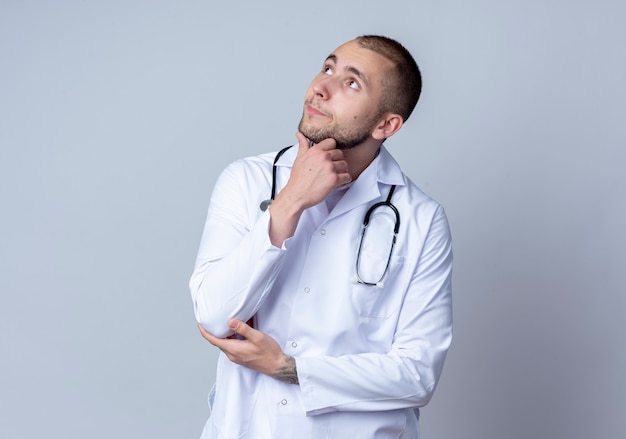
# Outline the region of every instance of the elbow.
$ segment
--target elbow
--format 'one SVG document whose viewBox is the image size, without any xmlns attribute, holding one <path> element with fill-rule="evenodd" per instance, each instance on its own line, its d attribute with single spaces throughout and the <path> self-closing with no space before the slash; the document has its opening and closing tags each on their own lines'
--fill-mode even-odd
<svg viewBox="0 0 626 439">
<path fill-rule="evenodd" d="M 427 405 L 430 401 L 434 393 L 435 387 L 434 385 L 420 388 L 418 393 L 416 394 L 416 398 L 415 402 L 417 407 L 423 407 Z"/>
<path fill-rule="evenodd" d="M 221 338 L 227 337 L 233 334 L 233 332 L 228 326 L 228 322 L 229 318 L 221 315 L 221 313 L 217 312 L 201 300 L 196 299 L 194 302 L 194 312 L 196 320 L 202 327 L 206 331 L 215 336 Z"/>
<path fill-rule="evenodd" d="M 217 337 L 224 338 L 233 334 L 233 332 L 228 326 L 229 317 L 223 314 L 214 303 L 208 300 L 205 294 L 201 290 L 200 285 L 196 285 L 192 280 L 190 286 L 194 309 L 194 315 L 197 322 L 201 325 L 204 330 Z"/>
<path fill-rule="evenodd" d="M 426 352 L 422 352 L 421 358 L 403 359 L 408 373 L 406 377 L 405 385 L 410 388 L 411 400 L 416 407 L 422 407 L 427 405 L 430 401 L 436 389 L 441 373 L 446 353 L 446 349 L 442 349 L 441 351 L 429 352 L 426 356 Z"/>
<path fill-rule="evenodd" d="M 430 401 L 434 393 L 436 385 L 436 382 L 424 376 L 413 376 L 412 379 L 405 383 L 404 387 L 408 392 L 408 396 L 406 396 L 406 400 L 410 402 L 412 406 L 420 408 L 426 406 Z"/>
</svg>

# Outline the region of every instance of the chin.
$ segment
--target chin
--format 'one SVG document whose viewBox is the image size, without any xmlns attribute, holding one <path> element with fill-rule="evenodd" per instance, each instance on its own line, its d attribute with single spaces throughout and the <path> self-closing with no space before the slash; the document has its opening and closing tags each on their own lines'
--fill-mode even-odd
<svg viewBox="0 0 626 439">
<path fill-rule="evenodd" d="M 325 139 L 331 137 L 320 130 L 310 126 L 310 125 L 305 123 L 301 121 L 297 129 L 306 137 L 314 143 L 318 143 Z"/>
</svg>

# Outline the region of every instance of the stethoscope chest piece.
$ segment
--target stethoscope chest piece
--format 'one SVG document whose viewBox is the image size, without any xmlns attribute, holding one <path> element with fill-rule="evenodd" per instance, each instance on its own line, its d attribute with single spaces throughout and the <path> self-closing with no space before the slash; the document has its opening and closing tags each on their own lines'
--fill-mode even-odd
<svg viewBox="0 0 626 439">
<path fill-rule="evenodd" d="M 269 207 L 272 203 L 273 200 L 271 199 L 267 199 L 263 201 L 262 201 L 259 206 L 261 211 L 265 212 Z"/>
</svg>

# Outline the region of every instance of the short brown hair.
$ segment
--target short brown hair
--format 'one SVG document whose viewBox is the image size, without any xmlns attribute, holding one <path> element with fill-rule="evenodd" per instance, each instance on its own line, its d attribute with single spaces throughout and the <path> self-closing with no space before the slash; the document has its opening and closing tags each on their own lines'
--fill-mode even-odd
<svg viewBox="0 0 626 439">
<path fill-rule="evenodd" d="M 422 89 L 422 79 L 418 65 L 408 50 L 401 44 L 395 40 L 388 37 L 376 35 L 364 35 L 356 38 L 361 47 L 371 50 L 390 60 L 395 67 L 392 75 L 383 81 L 383 94 L 380 105 L 381 112 L 389 111 L 401 115 L 406 122 L 416 105 Z"/>
</svg>

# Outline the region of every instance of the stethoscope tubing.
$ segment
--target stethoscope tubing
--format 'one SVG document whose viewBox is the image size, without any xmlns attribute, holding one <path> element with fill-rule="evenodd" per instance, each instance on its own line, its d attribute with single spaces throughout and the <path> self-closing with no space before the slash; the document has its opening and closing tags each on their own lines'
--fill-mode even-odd
<svg viewBox="0 0 626 439">
<path fill-rule="evenodd" d="M 357 281 L 362 284 L 370 286 L 382 286 L 382 281 L 385 277 L 389 268 L 390 263 L 400 226 L 400 215 L 398 209 L 391 203 L 391 199 L 397 185 L 392 185 L 387 196 L 386 200 L 376 203 L 369 208 L 365 214 L 361 231 L 361 236 L 356 258 L 355 269 Z M 385 206 L 391 208 L 395 215 L 394 232 L 390 249 L 386 264 L 385 269 L 380 278 L 377 282 L 368 282 L 363 279 L 360 274 L 360 262 L 364 238 L 369 224 L 370 218 L 376 209 Z"/>
<path fill-rule="evenodd" d="M 276 193 L 276 185 L 277 167 L 276 165 L 281 156 L 289 149 L 294 145 L 290 145 L 280 150 L 276 155 L 273 163 L 272 172 L 272 180 L 271 195 L 269 199 L 263 200 L 260 204 L 260 208 L 262 211 L 266 211 L 274 200 Z"/>
</svg>

